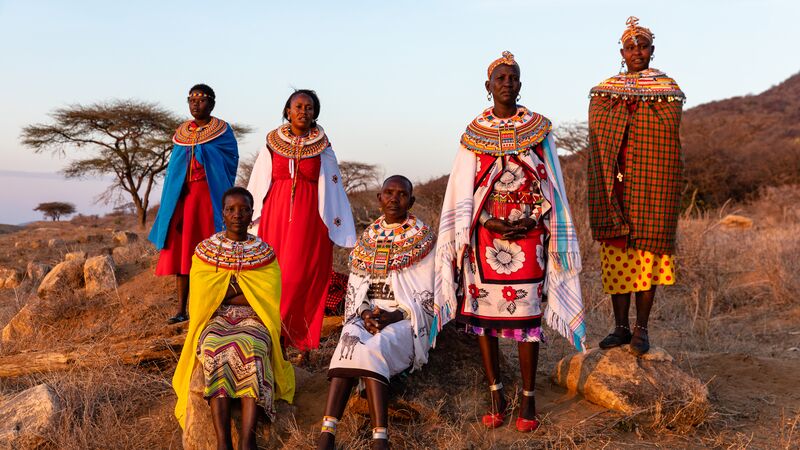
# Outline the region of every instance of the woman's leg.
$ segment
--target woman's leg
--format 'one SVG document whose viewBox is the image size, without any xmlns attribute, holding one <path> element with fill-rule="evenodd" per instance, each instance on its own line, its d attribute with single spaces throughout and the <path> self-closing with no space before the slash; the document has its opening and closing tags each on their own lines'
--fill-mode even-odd
<svg viewBox="0 0 800 450">
<path fill-rule="evenodd" d="M 599 346 L 604 349 L 616 347 L 630 342 L 631 338 L 631 331 L 629 323 L 630 293 L 623 294 L 612 294 L 611 298 L 615 322 L 615 326 L 614 331 L 601 341 Z"/>
<path fill-rule="evenodd" d="M 377 428 L 382 428 L 386 429 L 388 426 L 388 386 L 374 379 L 368 378 L 364 378 L 369 406 L 371 420 L 373 431 Z M 372 439 L 372 449 L 388 449 L 388 439 Z"/>
<path fill-rule="evenodd" d="M 329 388 L 327 402 L 324 415 L 338 419 L 342 417 L 353 387 L 355 384 L 355 379 L 349 378 L 333 377 Z M 334 449 L 335 435 L 328 432 L 322 432 L 319 437 L 317 448 L 321 450 L 326 449 Z"/>
<path fill-rule="evenodd" d="M 656 289 L 654 284 L 649 290 L 636 292 L 636 324 L 633 330 L 633 337 L 631 344 L 633 351 L 640 354 L 646 353 L 649 349 L 648 323 L 649 317 L 654 300 Z"/>
<path fill-rule="evenodd" d="M 241 431 L 239 441 L 239 448 L 242 450 L 257 450 L 256 439 L 256 428 L 258 416 L 258 412 L 256 398 L 250 397 L 245 397 L 241 399 L 242 418 Z"/>
<path fill-rule="evenodd" d="M 189 275 L 176 274 L 176 285 L 179 302 L 179 308 L 178 312 L 175 316 L 186 316 L 187 310 L 188 299 L 189 291 Z"/>
<path fill-rule="evenodd" d="M 489 336 L 477 336 L 487 383 L 491 386 L 500 383 L 499 350 L 499 343 L 497 337 Z M 491 401 L 490 413 L 503 413 L 506 407 L 506 403 L 502 389 L 491 390 L 492 403 Z"/>
<path fill-rule="evenodd" d="M 230 399 L 226 397 L 212 397 L 210 403 L 215 434 L 217 439 L 217 450 L 233 450 L 231 431 Z"/>
<path fill-rule="evenodd" d="M 539 346 L 539 342 L 521 342 L 517 344 L 522 378 L 523 390 L 533 392 L 535 387 L 535 381 L 538 364 Z M 534 419 L 536 412 L 535 397 L 523 394 L 520 407 L 520 417 L 527 419 Z"/>
</svg>

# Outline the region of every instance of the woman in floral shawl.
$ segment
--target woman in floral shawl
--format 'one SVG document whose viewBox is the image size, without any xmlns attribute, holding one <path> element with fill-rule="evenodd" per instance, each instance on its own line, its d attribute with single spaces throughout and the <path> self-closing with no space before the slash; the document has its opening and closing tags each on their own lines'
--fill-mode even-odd
<svg viewBox="0 0 800 450">
<path fill-rule="evenodd" d="M 545 117 L 516 104 L 521 87 L 519 66 L 511 53 L 505 52 L 489 66 L 485 87 L 494 104 L 471 122 L 462 138 L 448 185 L 441 216 L 437 248 L 435 332 L 448 320 L 457 317 L 468 333 L 478 336 L 486 377 L 492 397 L 492 406 L 482 420 L 485 427 L 494 428 L 503 425 L 507 404 L 500 381 L 498 337 L 518 341 L 523 391 L 516 428 L 523 433 L 537 429 L 534 391 L 542 318 L 581 350 L 584 339 L 583 310 L 579 282 L 580 254 L 565 192 L 557 153 L 551 133 L 551 122 Z"/>
</svg>

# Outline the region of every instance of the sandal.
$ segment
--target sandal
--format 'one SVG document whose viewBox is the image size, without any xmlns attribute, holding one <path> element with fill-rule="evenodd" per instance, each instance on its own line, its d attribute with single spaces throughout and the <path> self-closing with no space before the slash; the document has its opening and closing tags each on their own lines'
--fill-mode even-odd
<svg viewBox="0 0 800 450">
<path fill-rule="evenodd" d="M 525 433 L 534 431 L 539 428 L 540 422 L 536 418 L 530 419 L 526 419 L 519 416 L 516 420 L 516 427 L 517 431 Z M 522 395 L 528 397 L 534 397 L 534 391 L 529 391 L 522 389 Z"/>
<path fill-rule="evenodd" d="M 504 424 L 505 416 L 505 412 L 495 412 L 493 413 L 490 411 L 482 417 L 482 424 L 488 428 L 493 429 L 499 427 Z M 499 382 L 489 386 L 490 392 L 498 391 L 503 389 L 503 384 Z"/>
<path fill-rule="evenodd" d="M 644 331 L 644 332 L 633 336 L 629 346 L 631 350 L 636 356 L 640 356 L 649 351 L 650 347 L 647 327 L 636 325 L 633 327 Z"/>
<path fill-rule="evenodd" d="M 619 325 L 615 327 L 615 331 L 607 336 L 598 344 L 601 349 L 608 349 L 631 343 L 632 335 L 630 329 L 626 326 Z M 625 330 L 623 335 L 616 334 L 618 329 Z"/>
<path fill-rule="evenodd" d="M 188 316 L 184 313 L 179 313 L 174 316 L 167 319 L 167 323 L 171 325 L 174 324 L 184 322 L 189 320 Z"/>
</svg>

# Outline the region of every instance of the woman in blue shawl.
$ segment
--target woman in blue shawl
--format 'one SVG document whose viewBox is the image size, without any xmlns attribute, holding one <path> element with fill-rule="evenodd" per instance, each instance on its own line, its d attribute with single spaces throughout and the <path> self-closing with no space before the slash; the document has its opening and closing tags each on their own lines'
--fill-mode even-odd
<svg viewBox="0 0 800 450">
<path fill-rule="evenodd" d="M 197 244 L 223 228 L 221 200 L 223 193 L 234 184 L 238 162 L 238 150 L 237 143 L 230 125 L 224 121 L 210 115 L 216 103 L 214 91 L 204 83 L 191 87 L 188 98 L 189 110 L 194 119 L 180 124 L 173 138 L 174 146 L 167 170 L 159 210 L 148 238 L 160 252 L 156 272 L 158 276 L 175 275 L 179 306 L 177 314 L 167 320 L 170 324 L 186 321 L 191 259 Z"/>
</svg>

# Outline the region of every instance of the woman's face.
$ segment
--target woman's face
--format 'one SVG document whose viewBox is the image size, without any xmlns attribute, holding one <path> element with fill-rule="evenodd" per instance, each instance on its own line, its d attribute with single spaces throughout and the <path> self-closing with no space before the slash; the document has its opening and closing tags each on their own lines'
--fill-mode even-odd
<svg viewBox="0 0 800 450">
<path fill-rule="evenodd" d="M 494 69 L 489 80 L 485 84 L 487 91 L 491 93 L 496 103 L 507 105 L 511 105 L 516 103 L 516 99 L 521 89 L 520 73 L 518 66 L 513 66 L 505 64 L 501 64 Z"/>
<path fill-rule="evenodd" d="M 638 72 L 647 69 L 648 67 L 655 48 L 649 40 L 643 37 L 637 39 L 638 43 L 634 43 L 632 39 L 628 39 L 623 43 L 623 47 L 620 49 L 620 53 L 624 60 L 627 67 L 628 72 Z"/>
<path fill-rule="evenodd" d="M 202 94 L 202 91 L 191 91 L 188 100 L 190 113 L 196 120 L 205 120 L 209 118 L 214 107 L 214 100 L 209 97 L 201 96 L 196 97 L 191 95 L 193 93 L 197 93 Z"/>
<path fill-rule="evenodd" d="M 415 200 L 411 191 L 411 187 L 403 178 L 389 178 L 383 185 L 377 196 L 380 206 L 388 223 L 397 223 L 406 219 L 409 210 L 413 205 Z"/>
<path fill-rule="evenodd" d="M 227 230 L 235 234 L 246 234 L 247 230 L 252 220 L 253 210 L 249 200 L 246 196 L 238 194 L 235 194 L 226 196 L 223 208 L 223 220 Z"/>
<path fill-rule="evenodd" d="M 314 120 L 315 106 L 313 100 L 307 95 L 303 94 L 299 94 L 292 97 L 289 108 L 287 111 L 287 117 L 292 126 L 300 130 L 306 131 L 310 129 Z"/>
</svg>

